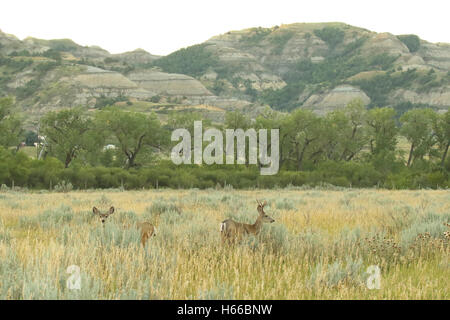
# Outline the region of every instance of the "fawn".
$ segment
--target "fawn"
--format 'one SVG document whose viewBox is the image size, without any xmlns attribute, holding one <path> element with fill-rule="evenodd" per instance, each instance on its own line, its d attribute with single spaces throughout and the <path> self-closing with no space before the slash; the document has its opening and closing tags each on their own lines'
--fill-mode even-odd
<svg viewBox="0 0 450 320">
<path fill-rule="evenodd" d="M 267 200 L 262 203 L 256 200 L 258 204 L 257 209 L 259 215 L 256 220 L 254 224 L 248 224 L 237 222 L 231 219 L 227 219 L 221 223 L 220 227 L 222 242 L 223 243 L 226 241 L 232 242 L 236 240 L 240 241 L 244 235 L 252 234 L 257 235 L 262 228 L 263 223 L 273 223 L 275 220 L 267 215 L 264 211 L 264 207 L 267 203 Z"/>
<path fill-rule="evenodd" d="M 147 240 L 152 236 L 156 236 L 156 227 L 150 223 L 148 222 L 137 222 L 136 226 L 141 232 L 141 244 L 145 247 Z M 109 216 L 114 213 L 115 209 L 114 207 L 111 207 L 107 213 L 102 213 L 95 207 L 93 207 L 93 213 L 99 216 L 100 219 L 103 225 Z"/>
<path fill-rule="evenodd" d="M 152 224 L 149 222 L 138 222 L 137 224 L 137 228 L 140 229 L 141 233 L 141 244 L 145 247 L 147 241 L 150 237 L 155 236 L 156 236 L 156 227 Z"/>
</svg>

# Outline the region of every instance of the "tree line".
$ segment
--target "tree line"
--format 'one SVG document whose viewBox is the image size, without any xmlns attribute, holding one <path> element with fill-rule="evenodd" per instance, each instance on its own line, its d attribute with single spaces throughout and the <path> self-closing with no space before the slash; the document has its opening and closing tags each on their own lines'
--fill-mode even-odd
<svg viewBox="0 0 450 320">
<path fill-rule="evenodd" d="M 389 107 L 366 109 L 361 100 L 353 100 L 345 108 L 337 109 L 321 117 L 310 110 L 298 109 L 288 114 L 281 113 L 268 109 L 253 119 L 238 111 L 227 111 L 223 125 L 214 124 L 203 118 L 200 113 L 170 113 L 166 122 L 162 123 L 155 113 L 146 114 L 128 111 L 117 107 L 107 107 L 95 112 L 90 112 L 81 107 L 50 112 L 41 117 L 36 133 L 22 129 L 23 120 L 14 112 L 14 99 L 7 97 L 0 100 L 0 184 L 39 188 L 51 188 L 64 180 L 76 188 L 113 188 L 192 187 L 205 188 L 230 185 L 237 188 L 263 187 L 328 183 L 341 186 L 368 187 L 377 186 L 391 188 L 448 187 L 450 182 L 448 152 L 450 141 L 450 112 L 438 113 L 428 108 L 418 108 L 407 111 L 399 119 L 394 109 Z M 192 131 L 195 120 L 203 120 L 203 130 L 213 127 L 220 129 L 280 129 L 280 173 L 272 177 L 260 177 L 258 169 L 250 165 L 203 166 L 187 165 L 176 166 L 169 161 L 170 150 L 175 143 L 170 141 L 171 132 L 178 128 L 186 128 Z M 25 141 L 38 144 L 35 160 L 21 151 L 20 144 Z"/>
</svg>

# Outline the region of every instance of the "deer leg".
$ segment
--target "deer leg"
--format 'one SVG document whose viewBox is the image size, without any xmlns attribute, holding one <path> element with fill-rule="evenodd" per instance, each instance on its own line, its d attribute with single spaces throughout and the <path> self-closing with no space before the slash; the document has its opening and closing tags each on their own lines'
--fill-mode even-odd
<svg viewBox="0 0 450 320">
<path fill-rule="evenodd" d="M 143 246 L 144 247 L 145 247 L 147 239 L 148 239 L 148 234 L 146 233 L 142 233 L 141 236 L 141 243 Z"/>
</svg>

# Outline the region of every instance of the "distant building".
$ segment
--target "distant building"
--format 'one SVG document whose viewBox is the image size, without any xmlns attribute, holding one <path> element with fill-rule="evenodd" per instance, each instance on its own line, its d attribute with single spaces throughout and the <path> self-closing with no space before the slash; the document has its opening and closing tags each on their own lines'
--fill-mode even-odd
<svg viewBox="0 0 450 320">
<path fill-rule="evenodd" d="M 115 150 L 117 147 L 116 146 L 112 144 L 109 144 L 103 147 L 104 152 L 105 151 L 108 150 Z"/>
</svg>

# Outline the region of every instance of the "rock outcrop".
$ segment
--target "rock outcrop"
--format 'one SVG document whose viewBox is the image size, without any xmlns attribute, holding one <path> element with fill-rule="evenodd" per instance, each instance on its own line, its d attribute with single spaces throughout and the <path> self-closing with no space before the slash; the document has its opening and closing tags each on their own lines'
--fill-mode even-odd
<svg viewBox="0 0 450 320">
<path fill-rule="evenodd" d="M 153 55 L 146 51 L 142 49 L 136 49 L 136 50 L 128 52 L 117 54 L 113 54 L 112 57 L 118 59 L 127 63 L 131 65 L 140 64 L 146 64 L 150 63 L 159 58 L 159 56 Z"/>
<path fill-rule="evenodd" d="M 142 88 L 160 95 L 173 96 L 184 96 L 188 97 L 193 96 L 212 96 L 212 93 L 207 89 L 197 80 L 188 76 L 180 74 L 173 74 L 150 70 L 151 71 L 142 71 L 130 73 L 127 77 Z"/>
<path fill-rule="evenodd" d="M 310 109 L 319 114 L 324 114 L 337 108 L 341 108 L 346 106 L 349 102 L 355 99 L 360 99 L 367 106 L 370 102 L 370 98 L 361 90 L 355 87 L 348 85 L 343 85 L 335 88 L 328 92 L 321 94 L 313 94 L 303 103 L 303 107 Z"/>
</svg>

